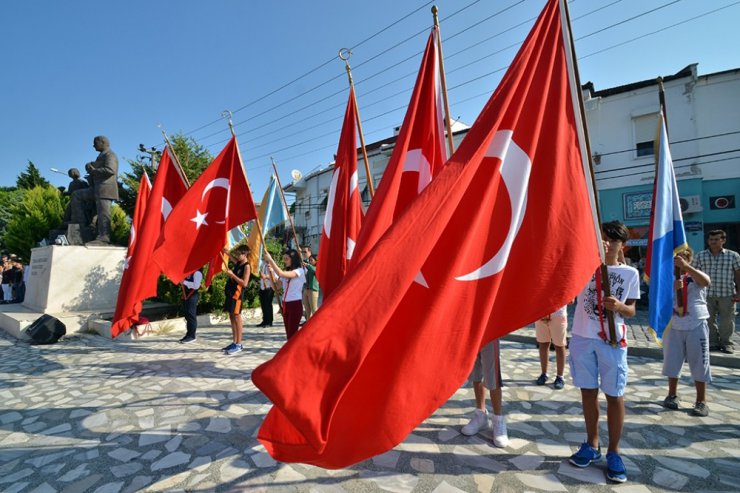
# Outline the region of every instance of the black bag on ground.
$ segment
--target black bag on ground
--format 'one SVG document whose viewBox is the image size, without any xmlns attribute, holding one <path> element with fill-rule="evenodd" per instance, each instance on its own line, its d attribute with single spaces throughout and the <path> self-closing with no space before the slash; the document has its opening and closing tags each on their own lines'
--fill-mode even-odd
<svg viewBox="0 0 740 493">
<path fill-rule="evenodd" d="M 26 331 L 26 333 L 32 340 L 32 344 L 52 344 L 57 342 L 60 338 L 66 334 L 66 325 L 51 315 L 45 314 L 31 324 Z"/>
</svg>

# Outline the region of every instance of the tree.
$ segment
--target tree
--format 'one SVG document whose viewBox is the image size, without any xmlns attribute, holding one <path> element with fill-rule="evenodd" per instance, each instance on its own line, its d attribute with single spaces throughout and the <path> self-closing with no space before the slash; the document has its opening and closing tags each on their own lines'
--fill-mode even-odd
<svg viewBox="0 0 740 493">
<path fill-rule="evenodd" d="M 51 185 L 46 179 L 41 176 L 40 172 L 33 162 L 29 160 L 26 171 L 19 174 L 17 178 L 17 187 L 20 189 L 32 189 L 38 186 L 47 187 Z"/>
<path fill-rule="evenodd" d="M 30 259 L 31 249 L 37 246 L 40 241 L 46 238 L 50 230 L 58 228 L 62 222 L 67 200 L 57 189 L 50 186 L 39 186 L 26 190 L 22 196 L 22 200 L 11 209 L 11 217 L 6 226 L 3 238 L 3 242 L 7 250 L 17 254 L 26 264 Z"/>
<path fill-rule="evenodd" d="M 14 187 L 3 187 L 0 190 L 0 249 L 7 251 L 8 249 L 5 243 L 5 234 L 7 225 L 13 217 L 13 210 L 21 202 L 26 191 L 18 189 Z"/>
<path fill-rule="evenodd" d="M 214 156 L 204 147 L 199 144 L 191 137 L 187 137 L 182 134 L 176 134 L 171 139 L 173 150 L 183 168 L 189 183 L 193 182 L 213 160 Z M 129 217 L 133 216 L 139 184 L 142 175 L 146 172 L 152 182 L 156 173 L 155 168 L 158 161 L 158 156 L 138 156 L 136 160 L 129 160 L 132 171 L 121 176 L 121 191 L 119 204 Z"/>
</svg>

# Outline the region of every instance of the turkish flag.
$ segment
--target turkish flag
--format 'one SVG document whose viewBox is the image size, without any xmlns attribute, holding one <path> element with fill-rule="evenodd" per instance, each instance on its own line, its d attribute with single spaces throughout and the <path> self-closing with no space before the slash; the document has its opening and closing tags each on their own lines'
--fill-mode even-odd
<svg viewBox="0 0 740 493">
<path fill-rule="evenodd" d="M 316 275 L 326 300 L 344 278 L 358 238 L 363 214 L 358 181 L 356 135 L 356 119 L 357 111 L 354 91 L 351 87 L 347 105 L 329 192 L 319 249 L 319 257 L 316 269 Z"/>
<path fill-rule="evenodd" d="M 430 33 L 410 103 L 392 154 L 375 195 L 368 209 L 351 262 L 351 266 L 356 265 L 368 253 L 383 234 L 427 185 L 441 168 L 447 159 L 440 85 L 440 63 L 437 45 L 438 29 L 435 25 Z"/>
<path fill-rule="evenodd" d="M 558 0 L 549 1 L 501 83 L 453 157 L 319 310 L 273 359 L 254 370 L 251 378 L 273 403 L 257 437 L 275 459 L 285 462 L 303 462 L 330 468 L 344 467 L 384 452 L 401 442 L 414 428 L 446 401 L 465 382 L 479 349 L 488 342 L 537 320 L 572 300 L 585 285 L 599 263 L 595 224 L 585 177 L 575 93 L 579 88 L 567 68 Z M 414 280 L 421 270 L 426 286 Z"/>
<path fill-rule="evenodd" d="M 179 283 L 192 272 L 198 269 L 215 257 L 224 245 L 227 232 L 234 227 L 255 218 L 256 211 L 243 167 L 236 138 L 232 137 L 224 149 L 193 184 L 174 209 L 164 227 L 160 242 L 153 255 L 153 259 L 161 268 L 163 273 L 174 283 Z"/>
<path fill-rule="evenodd" d="M 157 295 L 157 283 L 160 273 L 159 268 L 151 264 L 151 257 L 163 226 L 174 205 L 176 205 L 186 192 L 187 188 L 185 181 L 170 159 L 169 148 L 166 148 L 159 163 L 153 186 L 146 202 L 145 213 L 139 218 L 139 202 L 141 196 L 137 197 L 137 204 L 133 222 L 130 244 L 135 242 L 135 249 L 130 245 L 123 276 L 119 290 L 115 313 L 112 326 L 112 336 L 115 337 L 130 327 L 138 320 L 143 300 Z"/>
</svg>

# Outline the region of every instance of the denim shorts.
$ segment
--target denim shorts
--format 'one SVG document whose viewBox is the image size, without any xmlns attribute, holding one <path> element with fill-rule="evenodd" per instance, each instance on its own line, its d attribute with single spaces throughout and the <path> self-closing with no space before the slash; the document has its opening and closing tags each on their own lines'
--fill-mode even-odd
<svg viewBox="0 0 740 493">
<path fill-rule="evenodd" d="M 626 388 L 628 369 L 626 347 L 613 347 L 602 340 L 583 337 L 575 335 L 571 338 L 569 348 L 570 352 L 568 359 L 573 380 L 575 386 L 582 389 L 595 389 L 600 388 L 607 396 L 618 397 L 623 396 Z"/>
</svg>

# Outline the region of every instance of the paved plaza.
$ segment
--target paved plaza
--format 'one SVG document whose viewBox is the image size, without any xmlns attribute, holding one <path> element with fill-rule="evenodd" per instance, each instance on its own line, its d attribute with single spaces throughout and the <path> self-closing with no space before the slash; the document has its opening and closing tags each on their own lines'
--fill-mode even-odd
<svg viewBox="0 0 740 493">
<path fill-rule="evenodd" d="M 393 451 L 336 472 L 304 465 L 275 463 L 254 437 L 270 405 L 250 381 L 250 371 L 273 356 L 284 342 L 283 326 L 261 329 L 247 323 L 245 352 L 227 357 L 218 350 L 229 342 L 229 324 L 200 328 L 197 343 L 178 345 L 179 332 L 131 341 L 113 341 L 91 334 L 72 335 L 52 346 L 31 346 L 0 333 L 0 492 L 79 492 L 184 491 L 437 492 L 543 491 L 638 493 L 664 491 L 710 492 L 737 491 L 740 484 L 740 379 L 735 368 L 714 366 L 714 382 L 709 388 L 709 417 L 690 417 L 687 407 L 693 403 L 693 389 L 687 377 L 679 382 L 685 408 L 668 412 L 660 404 L 666 393 L 666 380 L 661 375 L 661 361 L 653 357 L 631 355 L 626 420 L 622 449 L 630 480 L 624 485 L 606 484 L 604 462 L 579 470 L 566 461 L 585 438 L 579 395 L 566 374 L 566 389 L 559 391 L 533 384 L 540 370 L 532 337 L 508 339 L 501 344 L 505 384 L 504 396 L 511 446 L 502 450 L 492 446 L 490 432 L 468 438 L 459 433 L 473 405 L 473 391 L 467 384 Z"/>
</svg>

